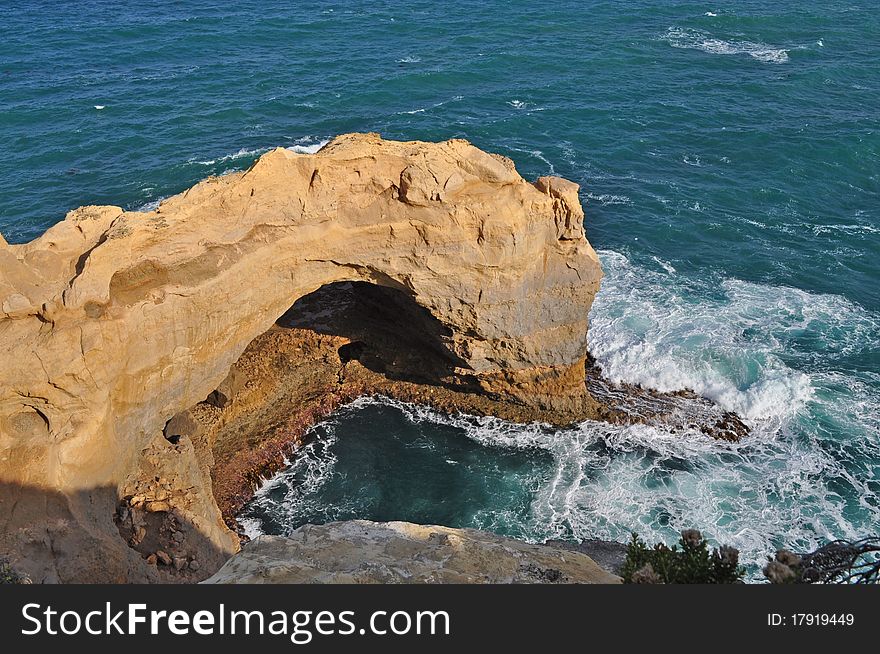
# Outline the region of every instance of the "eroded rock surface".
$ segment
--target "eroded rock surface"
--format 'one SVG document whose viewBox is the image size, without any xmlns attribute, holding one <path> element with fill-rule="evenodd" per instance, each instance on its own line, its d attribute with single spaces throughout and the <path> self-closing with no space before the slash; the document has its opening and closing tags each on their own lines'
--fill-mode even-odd
<svg viewBox="0 0 880 654">
<path fill-rule="evenodd" d="M 585 554 L 548 545 L 531 544 L 472 529 L 457 529 L 400 522 L 380 523 L 357 520 L 319 525 L 306 525 L 293 532 L 290 537 L 262 536 L 248 544 L 205 583 L 564 583 L 620 583 L 620 578 L 605 570 Z"/>
<path fill-rule="evenodd" d="M 587 316 L 602 275 L 599 262 L 585 235 L 577 185 L 559 178 L 521 179 L 508 159 L 484 153 L 461 139 L 435 143 L 385 141 L 373 133 L 340 136 L 314 155 L 278 149 L 264 155 L 247 171 L 206 180 L 147 213 L 125 212 L 117 207 L 81 207 L 32 243 L 11 246 L 0 238 L 0 344 L 4 363 L 0 379 L 0 551 L 36 582 L 198 581 L 211 574 L 240 547 L 234 517 L 261 477 L 276 471 L 310 427 L 346 401 L 376 393 L 449 411 L 563 425 L 586 419 L 669 423 L 723 437 L 745 426 L 699 398 L 608 384 L 586 358 Z"/>
<path fill-rule="evenodd" d="M 238 542 L 197 477 L 184 484 L 188 472 L 212 468 L 210 445 L 183 435 L 156 460 L 167 421 L 213 394 L 217 405 L 225 401 L 220 387 L 245 348 L 301 297 L 327 284 L 345 281 L 366 282 L 402 291 L 440 326 L 435 345 L 447 362 L 433 382 L 487 393 L 528 406 L 588 410 L 591 404 L 582 387 L 588 312 L 602 275 L 598 260 L 584 233 L 576 185 L 547 177 L 533 185 L 520 177 L 509 160 L 488 154 L 461 140 L 433 143 L 384 141 L 376 134 L 339 136 L 314 156 L 278 149 L 264 155 L 247 171 L 206 180 L 147 213 L 126 212 L 115 206 L 90 206 L 77 209 L 35 241 L 18 246 L 0 242 L 0 344 L 4 362 L 0 386 L 0 480 L 6 489 L 0 497 L 0 548 L 24 560 L 35 580 L 132 581 L 155 578 L 155 570 L 146 560 L 133 566 L 131 549 L 120 536 L 119 499 L 149 513 L 171 513 L 176 521 L 191 522 L 220 557 L 237 550 Z M 92 561 L 67 570 L 64 563 L 87 549 L 100 550 Z M 140 477 L 152 467 L 154 487 L 144 489 Z"/>
</svg>

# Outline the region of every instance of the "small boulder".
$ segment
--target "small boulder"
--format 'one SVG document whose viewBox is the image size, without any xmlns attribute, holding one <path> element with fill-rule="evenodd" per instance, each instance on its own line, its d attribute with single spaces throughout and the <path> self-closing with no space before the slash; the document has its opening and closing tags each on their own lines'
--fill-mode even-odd
<svg viewBox="0 0 880 654">
<path fill-rule="evenodd" d="M 169 566 L 173 564 L 172 558 L 169 554 L 162 550 L 158 550 L 155 554 L 156 558 L 164 565 Z"/>
</svg>

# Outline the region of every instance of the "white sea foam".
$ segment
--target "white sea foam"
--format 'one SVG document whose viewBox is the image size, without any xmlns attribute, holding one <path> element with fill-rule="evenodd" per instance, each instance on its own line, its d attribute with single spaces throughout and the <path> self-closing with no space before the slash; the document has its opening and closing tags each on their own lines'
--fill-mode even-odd
<svg viewBox="0 0 880 654">
<path fill-rule="evenodd" d="M 264 534 L 261 521 L 255 518 L 243 517 L 239 517 L 237 520 L 243 531 L 246 536 L 251 539 L 255 539 L 259 536 Z"/>
<path fill-rule="evenodd" d="M 596 195 L 588 192 L 586 196 L 589 200 L 597 202 L 602 206 L 615 205 L 629 205 L 633 203 L 630 198 L 624 195 L 604 194 Z"/>
<path fill-rule="evenodd" d="M 834 224 L 832 225 L 813 225 L 811 229 L 814 235 L 820 235 L 828 233 L 839 232 L 845 233 L 850 235 L 857 234 L 875 234 L 880 233 L 880 228 L 871 225 L 863 224 Z"/>
<path fill-rule="evenodd" d="M 548 165 L 551 174 L 555 174 L 555 168 L 551 161 L 544 156 L 542 151 L 538 150 L 534 150 L 529 153 L 535 157 Z"/>
<path fill-rule="evenodd" d="M 412 110 L 408 110 L 397 112 L 398 115 L 414 115 L 423 113 L 443 106 L 451 102 L 457 102 L 462 100 L 464 96 L 458 95 L 448 100 L 441 101 L 428 106 L 419 108 Z"/>
<path fill-rule="evenodd" d="M 652 256 L 652 260 L 656 262 L 660 267 L 664 269 L 667 273 L 672 274 L 676 272 L 676 269 L 669 263 L 663 260 L 656 256 Z"/>
<path fill-rule="evenodd" d="M 221 156 L 213 159 L 201 160 L 191 159 L 190 162 L 205 166 L 212 166 L 217 164 L 239 160 L 245 158 L 254 158 L 267 152 L 272 148 L 266 147 L 261 148 L 256 148 L 252 149 L 242 148 L 232 153 Z"/>
<path fill-rule="evenodd" d="M 297 516 L 314 512 L 328 508 L 332 511 L 343 507 L 326 507 L 321 505 L 320 494 L 321 488 L 334 473 L 337 460 L 332 448 L 336 438 L 332 423 L 327 422 L 315 428 L 321 432 L 320 439 L 312 439 L 294 453 L 285 470 L 262 483 L 251 502 L 251 507 L 263 508 L 272 507 L 269 511 L 273 519 L 283 525 L 293 525 Z M 238 521 L 246 530 L 247 535 L 252 537 L 266 532 L 260 520 L 252 516 L 253 512 L 239 517 Z M 279 502 L 274 497 L 277 488 L 283 492 L 283 500 Z M 296 484 L 287 483 L 290 478 L 296 478 Z"/>
<path fill-rule="evenodd" d="M 212 166 L 230 162 L 234 163 L 243 159 L 249 159 L 256 158 L 270 151 L 272 147 L 249 148 L 242 148 L 236 151 L 216 158 L 203 160 L 191 159 L 189 163 L 194 163 L 205 166 Z M 305 154 L 314 154 L 330 141 L 327 139 L 322 139 L 312 136 L 308 136 L 297 139 L 293 145 L 287 147 L 288 150 L 298 153 Z M 234 168 L 227 171 L 225 172 L 233 172 Z"/>
<path fill-rule="evenodd" d="M 787 49 L 774 47 L 760 42 L 742 41 L 730 41 L 713 37 L 704 31 L 688 28 L 672 27 L 661 37 L 672 46 L 677 48 L 694 49 L 713 54 L 730 55 L 746 54 L 764 63 L 782 64 L 788 62 L 789 58 Z"/>
<path fill-rule="evenodd" d="M 672 434 L 661 428 L 643 425 L 624 426 L 588 421 L 569 429 L 555 429 L 541 423 L 513 424 L 497 418 L 442 414 L 427 408 L 380 397 L 356 399 L 322 427 L 322 442 L 314 441 L 298 452 L 291 467 L 259 490 L 256 501 L 280 525 L 292 525 L 308 515 L 338 516 L 357 515 L 359 497 L 338 499 L 328 504 L 320 491 L 339 472 L 332 446 L 345 426 L 345 414 L 378 404 L 394 407 L 418 429 L 438 424 L 460 429 L 463 435 L 486 447 L 545 452 L 550 465 L 537 473 L 522 473 L 519 484 L 534 493 L 526 517 L 503 507 L 486 506 L 473 516 L 473 527 L 508 532 L 538 543 L 549 538 L 625 540 L 633 529 L 648 541 L 674 542 L 680 529 L 698 527 L 714 542 L 738 546 L 755 579 L 765 556 L 782 545 L 806 551 L 836 537 L 856 537 L 880 523 L 880 501 L 867 480 L 876 479 L 877 472 L 852 473 L 853 459 L 875 463 L 880 453 L 877 411 L 880 401 L 876 391 L 864 384 L 833 400 L 843 420 L 855 410 L 870 410 L 873 422 L 863 436 L 853 441 L 855 450 L 847 457 L 818 446 L 814 440 L 792 437 L 786 432 L 757 425 L 749 438 L 738 444 L 716 442 L 697 432 Z M 294 478 L 280 502 L 270 497 L 277 485 Z M 261 533 L 260 523 L 251 519 L 244 524 L 250 536 Z M 863 518 L 852 519 L 852 496 L 858 497 Z M 853 386 L 848 377 L 835 383 Z M 839 494 L 849 488 L 851 498 Z"/>
<path fill-rule="evenodd" d="M 670 281 L 667 276 L 632 263 L 622 254 L 611 251 L 600 252 L 606 275 L 591 314 L 590 349 L 611 379 L 632 382 L 664 390 L 690 388 L 751 420 L 775 420 L 777 424 L 797 413 L 814 397 L 810 376 L 785 364 L 798 349 L 797 339 L 811 338 L 826 341 L 825 348 L 844 347 L 851 351 L 869 341 L 872 333 L 880 336 L 877 316 L 839 296 L 813 294 L 794 288 L 763 285 L 734 279 L 697 281 L 682 279 Z"/>
<path fill-rule="evenodd" d="M 530 150 L 513 147 L 511 147 L 512 150 L 524 153 L 542 162 L 547 165 L 551 175 L 555 175 L 555 168 L 552 162 L 547 158 L 541 150 Z"/>
<path fill-rule="evenodd" d="M 859 357 L 880 340 L 880 317 L 841 297 L 730 279 L 690 280 L 657 257 L 661 271 L 612 251 L 599 251 L 606 275 L 591 314 L 590 346 L 608 376 L 668 390 L 690 387 L 743 414 L 753 433 L 740 443 L 719 443 L 696 431 L 673 434 L 656 425 L 625 426 L 589 421 L 565 430 L 538 423 L 519 425 L 491 417 L 441 414 L 427 408 L 382 398 L 360 398 L 322 427 L 323 449 L 315 441 L 296 456 L 290 470 L 297 480 L 279 506 L 271 497 L 271 481 L 257 494 L 281 525 L 306 515 L 358 515 L 358 497 L 338 499 L 339 505 L 327 506 L 320 489 L 339 472 L 331 444 L 344 436 L 345 414 L 377 403 L 396 408 L 418 429 L 441 424 L 461 430 L 463 435 L 486 447 L 540 451 L 549 463 L 535 472 L 517 472 L 519 484 L 533 494 L 527 515 L 488 505 L 472 517 L 472 526 L 515 534 L 536 542 L 549 538 L 625 540 L 633 529 L 650 542 L 675 542 L 678 529 L 697 527 L 713 541 L 737 546 L 756 580 L 766 555 L 783 546 L 807 551 L 833 538 L 853 538 L 875 532 L 880 524 L 880 503 L 876 483 L 880 475 L 880 372 L 852 374 L 828 365 L 828 357 Z M 812 347 L 799 346 L 807 338 Z"/>
<path fill-rule="evenodd" d="M 164 197 L 149 201 L 143 204 L 132 209 L 132 210 L 136 212 L 147 213 L 155 211 L 166 198 L 167 197 Z"/>
<path fill-rule="evenodd" d="M 517 99 L 516 99 L 509 101 L 507 104 L 517 109 L 521 109 L 526 107 L 528 103 L 521 101 Z"/>
<path fill-rule="evenodd" d="M 768 225 L 764 223 L 750 219 L 742 217 L 740 217 L 739 220 L 747 224 L 763 229 L 769 229 Z"/>
<path fill-rule="evenodd" d="M 421 58 L 417 56 L 408 56 L 397 60 L 397 63 L 419 63 L 421 60 Z"/>
<path fill-rule="evenodd" d="M 287 149 L 293 152 L 301 154 L 314 154 L 321 150 L 330 140 L 326 139 L 316 140 L 315 137 L 305 137 L 298 140 L 296 144 L 288 147 Z"/>
<path fill-rule="evenodd" d="M 354 410 L 382 403 L 400 410 L 414 425 L 439 424 L 459 428 L 469 438 L 487 447 L 545 451 L 551 455 L 552 466 L 542 477 L 522 479 L 522 484 L 535 490 L 527 521 L 488 506 L 474 518 L 477 528 L 506 530 L 513 527 L 528 540 L 537 541 L 554 538 L 625 540 L 633 529 L 649 541 L 674 541 L 679 530 L 698 526 L 712 541 L 738 546 L 756 578 L 764 556 L 782 545 L 807 550 L 836 537 L 859 537 L 865 528 L 847 516 L 852 500 L 841 496 L 838 489 L 845 486 L 861 497 L 867 526 L 880 524 L 880 500 L 867 482 L 849 470 L 847 461 L 814 444 L 759 425 L 748 439 L 738 444 L 719 443 L 698 433 L 674 434 L 646 425 L 624 426 L 588 421 L 570 429 L 554 429 L 542 424 L 518 425 L 490 417 L 440 414 L 424 407 L 382 398 L 361 399 L 349 406 Z M 880 452 L 880 438 L 875 435 L 857 443 L 859 457 L 874 461 Z M 880 399 L 869 391 L 858 401 L 877 407 Z"/>
</svg>

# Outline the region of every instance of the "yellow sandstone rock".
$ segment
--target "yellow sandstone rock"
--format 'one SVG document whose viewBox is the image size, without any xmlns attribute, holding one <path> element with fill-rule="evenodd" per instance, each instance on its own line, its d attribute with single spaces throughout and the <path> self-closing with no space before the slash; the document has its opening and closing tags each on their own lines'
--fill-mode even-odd
<svg viewBox="0 0 880 654">
<path fill-rule="evenodd" d="M 213 393 L 250 342 L 263 333 L 299 298 L 335 281 L 369 282 L 403 291 L 445 327 L 444 345 L 456 362 L 450 382 L 462 381 L 528 405 L 550 406 L 582 401 L 588 313 L 602 274 L 598 260 L 584 234 L 576 184 L 556 178 L 542 178 L 534 185 L 521 178 L 509 160 L 485 153 L 461 139 L 438 143 L 386 141 L 374 134 L 341 135 L 313 156 L 277 149 L 264 155 L 248 171 L 206 180 L 146 213 L 126 212 L 117 207 L 81 207 L 30 244 L 10 245 L 0 238 L 0 493 L 0 550 L 23 560 L 36 581 L 139 581 L 158 574 L 122 538 L 113 517 L 123 486 L 140 470 L 156 468 L 169 480 L 169 498 L 144 497 L 146 505 L 175 507 L 221 559 L 238 548 L 237 538 L 225 527 L 206 483 L 195 478 L 189 491 L 181 481 L 204 475 L 190 447 L 177 446 L 161 438 L 167 420 Z M 134 532 L 143 526 L 131 517 Z"/>
</svg>

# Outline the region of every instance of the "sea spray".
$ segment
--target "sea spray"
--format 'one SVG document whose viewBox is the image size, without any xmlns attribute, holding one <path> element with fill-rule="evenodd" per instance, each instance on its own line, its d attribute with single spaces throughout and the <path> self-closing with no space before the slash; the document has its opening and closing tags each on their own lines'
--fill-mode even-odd
<svg viewBox="0 0 880 654">
<path fill-rule="evenodd" d="M 747 415 L 753 434 L 739 443 L 722 443 L 695 431 L 674 434 L 653 425 L 618 426 L 590 420 L 567 430 L 536 423 L 521 426 L 492 417 L 448 416 L 423 407 L 381 398 L 356 400 L 314 429 L 315 438 L 242 514 L 268 533 L 285 533 L 308 522 L 356 518 L 444 522 L 489 530 L 537 542 L 551 538 L 624 540 L 634 530 L 650 541 L 675 542 L 679 529 L 698 527 L 714 542 L 737 546 L 754 579 L 766 554 L 781 546 L 807 550 L 835 537 L 858 537 L 879 525 L 880 398 L 873 386 L 877 378 L 860 379 L 858 372 L 827 372 L 827 359 L 857 353 L 865 337 L 877 337 L 877 317 L 840 297 L 812 295 L 788 288 L 761 288 L 734 280 L 706 284 L 636 263 L 618 252 L 601 251 L 606 277 L 592 314 L 591 348 L 607 371 L 622 380 L 676 389 L 692 387 Z M 797 343 L 822 339 L 823 351 L 799 352 Z M 372 457 L 393 457 L 377 468 Z"/>
</svg>

